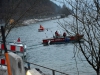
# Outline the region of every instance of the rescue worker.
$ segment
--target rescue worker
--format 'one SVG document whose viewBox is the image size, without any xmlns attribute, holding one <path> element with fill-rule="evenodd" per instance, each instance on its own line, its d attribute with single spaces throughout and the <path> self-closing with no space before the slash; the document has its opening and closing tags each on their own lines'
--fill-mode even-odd
<svg viewBox="0 0 100 75">
<path fill-rule="evenodd" d="M 56 30 L 55 35 L 57 39 L 59 36 L 60 36 L 58 32 Z"/>
<path fill-rule="evenodd" d="M 80 34 L 78 33 L 76 33 L 75 38 L 77 40 L 81 39 L 80 38 Z"/>
<path fill-rule="evenodd" d="M 78 34 L 77 32 L 75 36 L 80 36 L 79 32 Z"/>
<path fill-rule="evenodd" d="M 40 29 L 44 30 L 44 28 L 41 24 L 40 27 Z"/>
<path fill-rule="evenodd" d="M 63 35 L 64 39 L 66 37 L 66 33 L 64 31 Z"/>
</svg>

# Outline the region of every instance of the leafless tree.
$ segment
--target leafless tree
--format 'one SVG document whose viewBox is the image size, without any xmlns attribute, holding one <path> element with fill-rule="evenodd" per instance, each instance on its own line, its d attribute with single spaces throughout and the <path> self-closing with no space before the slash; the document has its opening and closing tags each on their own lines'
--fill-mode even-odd
<svg viewBox="0 0 100 75">
<path fill-rule="evenodd" d="M 25 16 L 27 12 L 33 8 L 33 6 L 32 7 L 31 4 L 29 4 L 30 6 L 28 7 L 24 6 L 25 4 L 23 4 L 23 2 L 26 3 L 24 2 L 28 0 L 22 1 L 24 0 L 16 0 L 18 1 L 14 0 L 1 0 L 0 3 L 1 1 L 0 6 L 0 12 L 1 10 L 0 15 L 1 13 L 0 17 L 1 21 L 3 21 L 6 34 L 5 36 L 7 37 L 7 36 L 12 29 L 16 26 L 16 23 L 17 25 L 19 21 Z M 35 7 L 37 0 L 34 0 L 34 2 L 33 4 Z M 27 5 L 29 2 L 30 3 L 30 2 L 32 0 L 28 1 Z"/>
<path fill-rule="evenodd" d="M 80 34 L 84 34 L 84 39 L 83 37 L 84 43 L 77 42 L 79 43 L 75 44 L 75 47 L 77 47 L 77 50 L 82 52 L 83 55 L 87 61 L 92 67 L 95 71 L 96 71 L 97 75 L 100 75 L 100 0 L 74 0 L 74 2 L 71 0 L 67 1 L 69 0 L 65 0 L 67 4 L 68 3 L 70 5 L 73 12 L 72 17 L 73 15 L 73 20 L 72 20 L 69 22 L 65 20 L 64 19 L 65 24 L 63 24 L 59 22 L 60 26 L 64 28 L 62 29 L 65 29 L 68 34 L 69 32 L 69 36 L 70 35 L 78 33 Z M 70 27 L 70 31 L 69 29 Z"/>
</svg>

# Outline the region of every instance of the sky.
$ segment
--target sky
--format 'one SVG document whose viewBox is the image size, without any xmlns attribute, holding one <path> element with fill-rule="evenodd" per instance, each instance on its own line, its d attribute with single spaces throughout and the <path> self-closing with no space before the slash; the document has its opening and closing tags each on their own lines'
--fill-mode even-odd
<svg viewBox="0 0 100 75">
<path fill-rule="evenodd" d="M 59 6 L 61 6 L 65 3 L 61 3 L 64 1 L 63 0 L 49 0 L 51 1 L 58 5 Z"/>
<path fill-rule="evenodd" d="M 51 1 L 58 5 L 58 6 L 62 6 L 61 7 L 65 4 L 68 8 L 72 8 L 71 7 L 67 2 L 67 1 L 71 1 L 70 0 L 49 0 Z M 75 0 L 71 0 L 72 1 L 73 1 Z"/>
<path fill-rule="evenodd" d="M 55 4 L 57 4 L 58 6 L 61 6 L 61 7 L 65 4 L 68 8 L 72 9 L 72 7 L 68 4 L 68 2 L 73 2 L 74 3 L 75 2 L 76 3 L 76 1 L 75 0 L 49 0 L 55 3 Z M 89 4 L 93 4 L 93 0 L 83 0 L 84 2 L 88 2 Z M 100 0 L 99 0 L 99 3 L 100 3 Z M 69 1 L 67 2 L 67 1 Z"/>
<path fill-rule="evenodd" d="M 61 8 L 64 4 L 65 2 L 66 4 L 65 0 L 50 0 L 59 6 L 61 6 Z"/>
</svg>

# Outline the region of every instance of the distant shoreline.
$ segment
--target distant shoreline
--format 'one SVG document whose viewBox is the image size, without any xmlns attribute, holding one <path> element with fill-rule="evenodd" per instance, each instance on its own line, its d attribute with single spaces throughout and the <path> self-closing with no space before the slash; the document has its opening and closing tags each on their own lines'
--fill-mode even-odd
<svg viewBox="0 0 100 75">
<path fill-rule="evenodd" d="M 39 18 L 29 18 L 25 19 L 25 18 L 21 20 L 16 24 L 14 28 L 16 27 L 27 26 L 30 24 L 34 24 L 34 23 L 46 21 L 51 20 L 63 18 L 65 18 L 60 16 L 62 15 L 54 15 L 56 16 L 53 15 L 51 16 L 42 16 L 41 18 L 37 17 Z M 4 22 L 0 24 L 0 26 L 3 25 L 5 25 Z"/>
</svg>

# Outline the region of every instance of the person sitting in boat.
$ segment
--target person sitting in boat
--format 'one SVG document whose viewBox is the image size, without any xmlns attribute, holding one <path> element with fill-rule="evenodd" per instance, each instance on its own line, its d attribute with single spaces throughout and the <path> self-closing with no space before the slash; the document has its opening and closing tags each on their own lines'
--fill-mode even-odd
<svg viewBox="0 0 100 75">
<path fill-rule="evenodd" d="M 40 28 L 42 28 L 42 25 L 40 25 Z"/>
<path fill-rule="evenodd" d="M 76 33 L 76 36 L 80 36 L 80 34 L 78 33 Z"/>
<path fill-rule="evenodd" d="M 57 30 L 55 33 L 55 37 L 58 38 L 60 35 Z"/>
<path fill-rule="evenodd" d="M 66 37 L 66 33 L 64 31 L 63 35 L 64 39 Z"/>
<path fill-rule="evenodd" d="M 41 24 L 40 27 L 40 29 L 44 30 L 44 28 Z"/>
<path fill-rule="evenodd" d="M 79 40 L 81 37 L 82 36 L 78 33 L 76 33 L 75 38 L 77 40 Z"/>
</svg>

